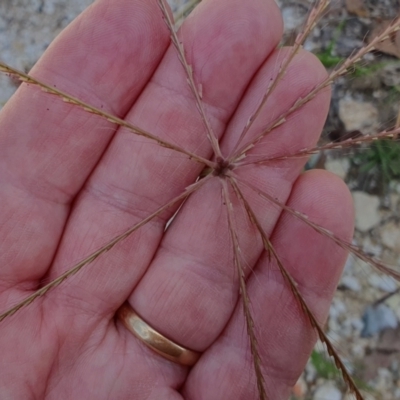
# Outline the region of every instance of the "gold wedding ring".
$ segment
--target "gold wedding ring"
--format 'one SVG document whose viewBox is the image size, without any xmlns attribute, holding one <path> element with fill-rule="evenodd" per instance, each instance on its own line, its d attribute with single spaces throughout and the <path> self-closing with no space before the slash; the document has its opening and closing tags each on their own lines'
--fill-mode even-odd
<svg viewBox="0 0 400 400">
<path fill-rule="evenodd" d="M 126 301 L 117 312 L 117 316 L 128 330 L 147 346 L 160 355 L 165 358 L 180 365 L 191 366 L 197 362 L 200 356 L 200 353 L 185 348 L 175 343 L 158 332 L 156 331 L 143 320 L 132 308 Z"/>
</svg>

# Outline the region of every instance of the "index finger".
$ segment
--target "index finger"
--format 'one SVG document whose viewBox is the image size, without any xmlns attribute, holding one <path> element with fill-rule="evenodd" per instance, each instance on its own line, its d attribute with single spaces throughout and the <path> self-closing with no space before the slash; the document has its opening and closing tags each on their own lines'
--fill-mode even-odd
<svg viewBox="0 0 400 400">
<path fill-rule="evenodd" d="M 101 157 L 115 131 L 113 124 L 45 93 L 33 85 L 23 84 L 0 113 L 0 202 L 3 220 L 0 226 L 0 258 L 1 262 L 0 285 L 6 288 L 38 279 L 44 275 L 52 259 L 69 213 L 71 202 Z M 160 17 L 156 1 L 140 0 L 98 0 L 79 17 L 56 39 L 31 72 L 34 77 L 115 115 L 123 117 L 133 104 L 160 61 L 169 43 L 169 35 Z"/>
</svg>

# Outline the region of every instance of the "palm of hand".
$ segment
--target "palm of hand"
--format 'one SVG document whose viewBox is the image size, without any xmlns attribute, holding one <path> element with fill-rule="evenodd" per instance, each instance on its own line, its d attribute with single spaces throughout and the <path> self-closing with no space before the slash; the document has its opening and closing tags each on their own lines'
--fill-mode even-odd
<svg viewBox="0 0 400 400">
<path fill-rule="evenodd" d="M 181 398 L 249 399 L 258 397 L 241 306 L 237 304 L 239 281 L 234 265 L 226 210 L 221 189 L 227 179 L 211 175 L 207 183 L 189 197 L 166 232 L 164 226 L 178 206 L 170 207 L 90 267 L 3 323 L 0 346 L 2 398 L 176 399 Z M 2 167 L 1 201 L 4 219 L 0 226 L 2 267 L 0 275 L 2 308 L 6 308 L 36 289 L 43 280 L 51 280 L 112 237 L 130 227 L 179 194 L 198 177 L 203 165 L 142 138 L 69 104 L 64 104 L 34 87 L 23 85 L 1 114 L 0 156 Z M 31 74 L 113 114 L 118 115 L 162 139 L 207 158 L 212 157 L 212 150 L 156 1 L 122 1 L 115 5 L 99 0 L 53 43 Z M 286 50 L 275 50 L 283 30 L 279 12 L 273 1 L 204 1 L 182 29 L 181 36 L 197 82 L 201 82 L 203 101 L 213 130 L 220 139 L 222 153 L 231 156 L 242 129 L 274 76 Z M 263 246 L 232 188 L 227 187 L 235 209 L 243 210 L 236 214 L 236 225 L 256 322 L 265 378 L 270 398 L 285 398 L 302 369 L 316 337 Z M 243 190 L 278 252 L 283 253 L 286 264 L 320 321 L 324 319 L 346 255 L 313 230 L 285 214 L 244 186 Z M 315 172 L 300 175 L 304 159 L 294 159 L 261 165 L 248 165 L 235 170 L 236 175 L 293 207 L 311 215 L 342 237 L 351 236 L 351 202 L 344 185 L 327 173 Z M 315 144 L 327 112 L 329 93 L 323 92 L 265 138 L 249 153 L 275 156 Z M 205 353 L 191 370 L 169 362 L 144 347 L 114 317 L 116 310 L 128 297 L 131 304 L 156 329 L 182 345 Z M 251 137 L 326 76 L 324 70 L 312 56 L 304 52 L 298 54 L 267 106 L 247 133 Z M 323 259 L 328 251 L 332 254 L 328 261 Z"/>
</svg>

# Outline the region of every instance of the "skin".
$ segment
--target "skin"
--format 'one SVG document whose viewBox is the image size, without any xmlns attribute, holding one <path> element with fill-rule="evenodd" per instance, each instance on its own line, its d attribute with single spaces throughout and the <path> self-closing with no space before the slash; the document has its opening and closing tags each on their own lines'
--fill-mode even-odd
<svg viewBox="0 0 400 400">
<path fill-rule="evenodd" d="M 220 178 L 215 178 L 188 199 L 166 232 L 163 227 L 177 209 L 171 208 L 62 285 L 0 324 L 0 386 L 2 399 L 256 399 L 257 393 L 243 314 L 238 297 L 238 282 L 228 230 L 226 208 L 222 203 Z M 1 112 L 0 121 L 0 303 L 3 311 L 28 295 L 183 191 L 200 174 L 202 166 L 182 155 L 170 151 L 47 94 L 36 87 L 23 84 Z M 152 133 L 208 158 L 213 155 L 156 0 L 98 0 L 58 37 L 31 71 L 32 75 L 87 102 L 119 116 Z M 225 155 L 229 155 L 248 119 L 289 49 L 275 50 L 282 33 L 282 19 L 273 0 L 204 0 L 179 32 L 197 82 L 201 82 L 205 109 Z M 259 237 L 231 190 L 243 261 L 245 266 L 266 386 L 270 399 L 286 399 L 302 370 L 317 338 L 276 268 L 276 263 L 265 254 Z M 249 190 L 241 188 L 318 320 L 323 324 L 347 254 L 331 242 Z M 256 167 L 248 166 L 234 171 L 240 179 L 245 179 L 347 240 L 351 239 L 353 215 L 351 199 L 345 184 L 325 171 L 301 172 L 305 160 L 293 159 Z M 287 120 L 249 153 L 276 156 L 315 144 L 327 114 L 330 94 L 327 89 Z M 247 140 L 321 81 L 327 72 L 311 54 L 300 51 L 250 132 Z M 113 317 L 126 298 L 151 326 L 181 345 L 204 353 L 191 370 L 167 361 L 144 346 Z"/>
</svg>

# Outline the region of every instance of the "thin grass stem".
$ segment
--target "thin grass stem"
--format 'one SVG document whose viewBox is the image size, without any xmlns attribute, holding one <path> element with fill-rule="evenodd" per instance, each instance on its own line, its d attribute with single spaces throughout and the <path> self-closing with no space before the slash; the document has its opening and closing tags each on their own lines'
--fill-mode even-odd
<svg viewBox="0 0 400 400">
<path fill-rule="evenodd" d="M 299 109 L 310 101 L 320 92 L 331 84 L 336 79 L 340 76 L 346 74 L 357 63 L 361 61 L 365 54 L 375 49 L 375 46 L 379 43 L 387 39 L 392 34 L 400 29 L 400 17 L 391 24 L 379 35 L 374 38 L 371 42 L 360 49 L 353 55 L 348 58 L 334 70 L 329 75 L 329 76 L 320 83 L 304 97 L 299 97 L 289 109 L 276 118 L 259 134 L 242 147 L 229 158 L 230 161 L 234 162 L 242 160 L 247 152 L 251 149 L 262 139 L 275 128 L 284 123 L 291 114 Z"/>
<path fill-rule="evenodd" d="M 396 139 L 400 132 L 400 126 L 390 130 L 385 130 L 375 134 L 367 135 L 355 138 L 351 138 L 338 142 L 332 142 L 319 146 L 302 149 L 297 152 L 287 155 L 282 156 L 264 157 L 255 154 L 247 155 L 245 159 L 240 161 L 235 164 L 235 168 L 243 166 L 258 164 L 264 164 L 269 162 L 297 158 L 308 157 L 314 154 L 329 150 L 335 150 L 353 147 L 357 145 L 365 144 L 374 142 L 378 140 L 389 139 Z"/>
<path fill-rule="evenodd" d="M 192 66 L 187 61 L 183 44 L 178 37 L 173 23 L 167 10 L 163 0 L 158 0 L 158 3 L 163 15 L 163 18 L 170 32 L 172 42 L 177 52 L 181 64 L 186 74 L 188 84 L 196 102 L 196 105 L 204 125 L 207 132 L 207 136 L 213 149 L 215 157 L 222 160 L 222 156 L 218 140 L 209 122 L 203 105 L 202 96 L 202 91 L 199 90 L 195 82 Z"/>
<path fill-rule="evenodd" d="M 227 185 L 227 181 L 223 179 L 221 181 L 223 189 L 223 194 L 224 202 L 227 207 L 228 224 L 233 248 L 234 258 L 234 264 L 238 273 L 240 292 L 247 330 L 249 338 L 253 364 L 257 382 L 257 386 L 260 400 L 267 400 L 267 396 L 265 388 L 265 383 L 261 368 L 261 359 L 258 348 L 258 342 L 255 333 L 255 324 L 250 309 L 250 299 L 248 295 L 244 270 L 241 261 L 241 253 L 234 216 L 233 215 L 234 212 Z"/>
<path fill-rule="evenodd" d="M 310 33 L 314 28 L 331 0 L 321 0 L 313 7 L 306 22 L 302 31 L 297 36 L 294 44 L 291 48 L 289 53 L 283 62 L 276 77 L 272 81 L 256 109 L 249 118 L 233 150 L 234 154 L 246 136 L 249 130 L 263 109 L 267 101 L 285 74 L 290 64 L 303 45 Z"/>
<path fill-rule="evenodd" d="M 11 67 L 0 61 L 0 72 L 13 75 L 23 82 L 24 82 L 38 86 L 45 92 L 55 95 L 60 98 L 65 102 L 75 105 L 90 113 L 95 114 L 115 124 L 123 127 L 135 134 L 149 139 L 156 142 L 163 147 L 185 154 L 191 159 L 213 168 L 216 164 L 179 146 L 165 141 L 150 133 L 145 131 L 141 128 L 137 127 L 122 119 L 86 103 L 73 96 L 70 95 L 60 90 L 50 86 L 23 72 Z"/>
<path fill-rule="evenodd" d="M 304 299 L 297 287 L 296 283 L 284 266 L 274 247 L 268 237 L 257 218 L 250 205 L 245 198 L 235 178 L 231 176 L 229 179 L 239 197 L 243 202 L 248 213 L 250 220 L 254 223 L 262 238 L 265 249 L 271 257 L 271 256 L 275 259 L 279 269 L 284 279 L 301 308 L 307 317 L 311 325 L 317 333 L 319 338 L 325 345 L 328 351 L 328 353 L 333 359 L 337 368 L 340 370 L 346 383 L 351 391 L 355 394 L 357 400 L 364 400 L 354 381 L 332 344 Z"/>
<path fill-rule="evenodd" d="M 32 303 L 33 301 L 42 296 L 52 289 L 56 287 L 70 277 L 76 274 L 89 264 L 110 250 L 117 244 L 128 237 L 137 230 L 158 216 L 163 212 L 178 202 L 186 199 L 189 195 L 197 190 L 205 184 L 212 176 L 208 176 L 187 187 L 184 192 L 159 208 L 147 217 L 130 228 L 123 233 L 114 238 L 105 245 L 91 254 L 58 277 L 30 295 L 6 311 L 0 314 L 0 322 L 6 318 L 14 314 L 21 309 Z"/>
<path fill-rule="evenodd" d="M 324 236 L 329 238 L 334 242 L 345 250 L 350 252 L 363 261 L 371 265 L 379 271 L 392 277 L 398 281 L 400 281 L 400 271 L 397 270 L 370 256 L 357 246 L 353 244 L 349 243 L 335 235 L 334 233 L 319 225 L 309 220 L 308 216 L 282 203 L 270 195 L 259 189 L 250 183 L 245 182 L 232 173 L 231 176 L 243 185 L 247 187 L 269 202 L 272 203 L 296 218 L 302 221 L 316 231 Z"/>
</svg>

